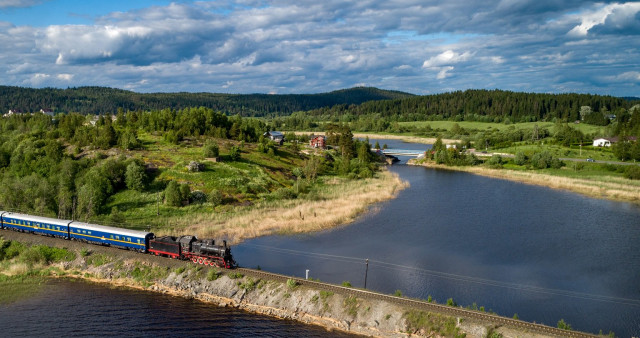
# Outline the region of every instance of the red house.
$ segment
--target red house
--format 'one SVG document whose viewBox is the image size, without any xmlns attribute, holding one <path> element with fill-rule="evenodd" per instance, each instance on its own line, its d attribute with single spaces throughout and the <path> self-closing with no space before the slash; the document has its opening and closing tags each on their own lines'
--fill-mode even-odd
<svg viewBox="0 0 640 338">
<path fill-rule="evenodd" d="M 325 137 L 323 136 L 314 136 L 316 137 L 312 137 L 310 141 L 310 146 L 313 148 L 319 148 L 324 149 L 325 147 Z"/>
</svg>

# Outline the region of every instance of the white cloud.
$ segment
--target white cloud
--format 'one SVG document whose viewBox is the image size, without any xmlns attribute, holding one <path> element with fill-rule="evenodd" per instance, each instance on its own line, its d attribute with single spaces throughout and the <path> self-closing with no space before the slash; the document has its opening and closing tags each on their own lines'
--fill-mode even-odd
<svg viewBox="0 0 640 338">
<path fill-rule="evenodd" d="M 627 21 L 634 21 L 636 15 L 640 10 L 640 2 L 630 2 L 625 4 L 616 3 L 603 6 L 595 10 L 589 11 L 578 15 L 581 22 L 580 24 L 572 28 L 568 33 L 568 35 L 578 37 L 583 37 L 587 35 L 591 29 L 596 26 L 603 25 L 607 22 L 607 19 L 613 19 L 612 25 L 616 26 Z"/>
<path fill-rule="evenodd" d="M 640 52 L 639 28 L 635 28 L 638 2 L 609 5 L 587 1 L 517 0 L 490 0 L 482 3 L 457 0 L 430 2 L 415 0 L 392 1 L 374 0 L 351 2 L 333 0 L 305 4 L 291 0 L 244 2 L 234 0 L 187 4 L 182 2 L 104 15 L 88 25 L 53 25 L 45 28 L 0 23 L 0 46 L 11 46 L 0 51 L 0 82 L 7 85 L 57 86 L 102 85 L 144 91 L 179 91 L 268 92 L 275 89 L 278 93 L 328 91 L 362 84 L 419 93 L 472 88 L 495 88 L 546 92 L 556 90 L 590 92 L 619 92 L 633 97 L 636 87 L 625 85 L 610 75 L 636 71 Z M 566 34 L 574 29 L 580 38 Z M 440 79 L 436 85 L 427 79 Z"/>
<path fill-rule="evenodd" d="M 436 77 L 438 79 L 444 79 L 450 75 L 451 74 L 447 73 L 455 68 L 452 66 L 445 66 L 447 67 L 442 67 L 440 71 L 438 73 Z"/>
<path fill-rule="evenodd" d="M 62 74 L 58 74 L 56 77 L 60 80 L 66 81 L 70 81 L 72 80 L 74 76 L 73 74 L 68 74 L 64 73 Z"/>
<path fill-rule="evenodd" d="M 45 0 L 0 0 L 0 9 L 5 8 L 20 8 L 31 7 L 39 4 L 43 2 Z"/>
<path fill-rule="evenodd" d="M 447 50 L 423 62 L 423 68 L 440 67 L 446 65 L 450 65 L 469 60 L 472 54 L 469 52 L 465 52 L 461 54 L 455 52 L 451 50 Z"/>
</svg>

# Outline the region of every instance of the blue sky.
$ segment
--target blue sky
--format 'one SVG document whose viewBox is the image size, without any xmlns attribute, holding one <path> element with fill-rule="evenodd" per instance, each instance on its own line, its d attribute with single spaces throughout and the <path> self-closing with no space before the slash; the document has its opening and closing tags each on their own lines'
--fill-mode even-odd
<svg viewBox="0 0 640 338">
<path fill-rule="evenodd" d="M 470 89 L 496 89 L 551 93 L 571 92 L 640 97 L 640 2 L 608 2 L 540 0 L 490 0 L 479 2 L 464 0 L 361 0 L 357 1 L 259 0 L 179 1 L 147 0 L 138 1 L 0 0 L 0 84 L 39 88 L 46 87 L 106 86 L 142 92 L 315 93 L 357 86 L 368 86 L 424 94 Z"/>
</svg>

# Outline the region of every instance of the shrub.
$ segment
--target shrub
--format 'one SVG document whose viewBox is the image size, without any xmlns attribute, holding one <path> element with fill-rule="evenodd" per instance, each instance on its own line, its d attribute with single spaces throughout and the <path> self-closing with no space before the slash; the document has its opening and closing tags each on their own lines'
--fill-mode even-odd
<svg viewBox="0 0 640 338">
<path fill-rule="evenodd" d="M 231 273 L 227 276 L 231 279 L 236 279 L 244 277 L 243 274 L 242 274 L 238 272 L 233 272 L 235 273 Z"/>
<path fill-rule="evenodd" d="M 170 206 L 180 207 L 182 204 L 182 200 L 181 196 L 180 187 L 178 183 L 174 181 L 170 181 L 165 190 L 165 203 Z"/>
<path fill-rule="evenodd" d="M 352 287 L 352 284 L 348 281 L 343 281 L 342 284 L 343 287 Z"/>
<path fill-rule="evenodd" d="M 209 194 L 208 197 L 208 201 L 215 206 L 222 204 L 223 200 L 223 196 L 221 192 L 218 190 L 217 189 L 213 189 Z"/>
<path fill-rule="evenodd" d="M 203 148 L 203 153 L 205 158 L 211 158 L 218 157 L 219 155 L 219 147 L 217 143 L 215 142 L 206 142 Z"/>
<path fill-rule="evenodd" d="M 451 298 L 447 299 L 447 305 L 450 306 L 456 307 L 458 306 L 456 302 Z"/>
<path fill-rule="evenodd" d="M 295 199 L 297 196 L 294 191 L 288 188 L 282 188 L 278 189 L 271 194 L 272 195 L 274 199 Z"/>
<path fill-rule="evenodd" d="M 209 281 L 213 281 L 219 278 L 220 274 L 220 272 L 214 269 L 210 270 L 207 276 L 207 280 Z"/>
<path fill-rule="evenodd" d="M 395 291 L 394 296 L 398 297 L 402 297 L 403 296 L 402 291 L 398 289 L 398 290 Z"/>
<path fill-rule="evenodd" d="M 207 200 L 207 195 L 203 192 L 199 190 L 197 190 L 190 193 L 190 200 L 194 203 L 198 204 L 205 203 Z"/>
<path fill-rule="evenodd" d="M 132 190 L 139 191 L 143 191 L 145 188 L 146 175 L 144 167 L 140 165 L 135 162 L 131 162 L 126 168 L 125 177 L 125 181 L 127 188 Z"/>
<path fill-rule="evenodd" d="M 624 175 L 626 178 L 634 180 L 640 180 L 640 166 L 634 165 L 630 165 L 625 168 Z"/>
<path fill-rule="evenodd" d="M 560 319 L 557 324 L 557 328 L 567 330 L 572 330 L 572 329 L 571 325 L 565 322 L 564 319 Z"/>
<path fill-rule="evenodd" d="M 286 283 L 288 288 L 290 289 L 294 289 L 298 286 L 298 282 L 296 280 L 292 279 L 288 279 Z"/>
<path fill-rule="evenodd" d="M 526 164 L 527 160 L 527 158 L 524 152 L 520 151 L 518 152 L 517 152 L 514 159 L 514 163 L 521 166 Z"/>
<path fill-rule="evenodd" d="M 493 155 L 488 161 L 487 163 L 492 167 L 497 168 L 502 166 L 503 162 L 502 156 L 498 155 Z"/>
<path fill-rule="evenodd" d="M 241 153 L 240 148 L 236 146 L 232 146 L 230 150 L 229 156 L 232 161 L 236 161 L 240 159 Z"/>
</svg>

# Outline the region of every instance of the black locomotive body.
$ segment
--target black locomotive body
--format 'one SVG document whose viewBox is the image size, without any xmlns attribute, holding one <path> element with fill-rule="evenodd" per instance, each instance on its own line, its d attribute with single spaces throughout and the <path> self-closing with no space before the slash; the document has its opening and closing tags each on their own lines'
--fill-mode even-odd
<svg viewBox="0 0 640 338">
<path fill-rule="evenodd" d="M 200 240 L 195 236 L 182 236 L 178 237 L 168 236 L 152 239 L 149 243 L 149 252 L 153 254 L 179 259 L 190 260 L 198 264 L 208 265 L 229 268 L 235 267 L 236 264 L 232 257 L 230 248 L 227 245 L 226 241 L 223 241 L 223 245 L 217 245 L 213 239 L 204 239 Z"/>
</svg>

